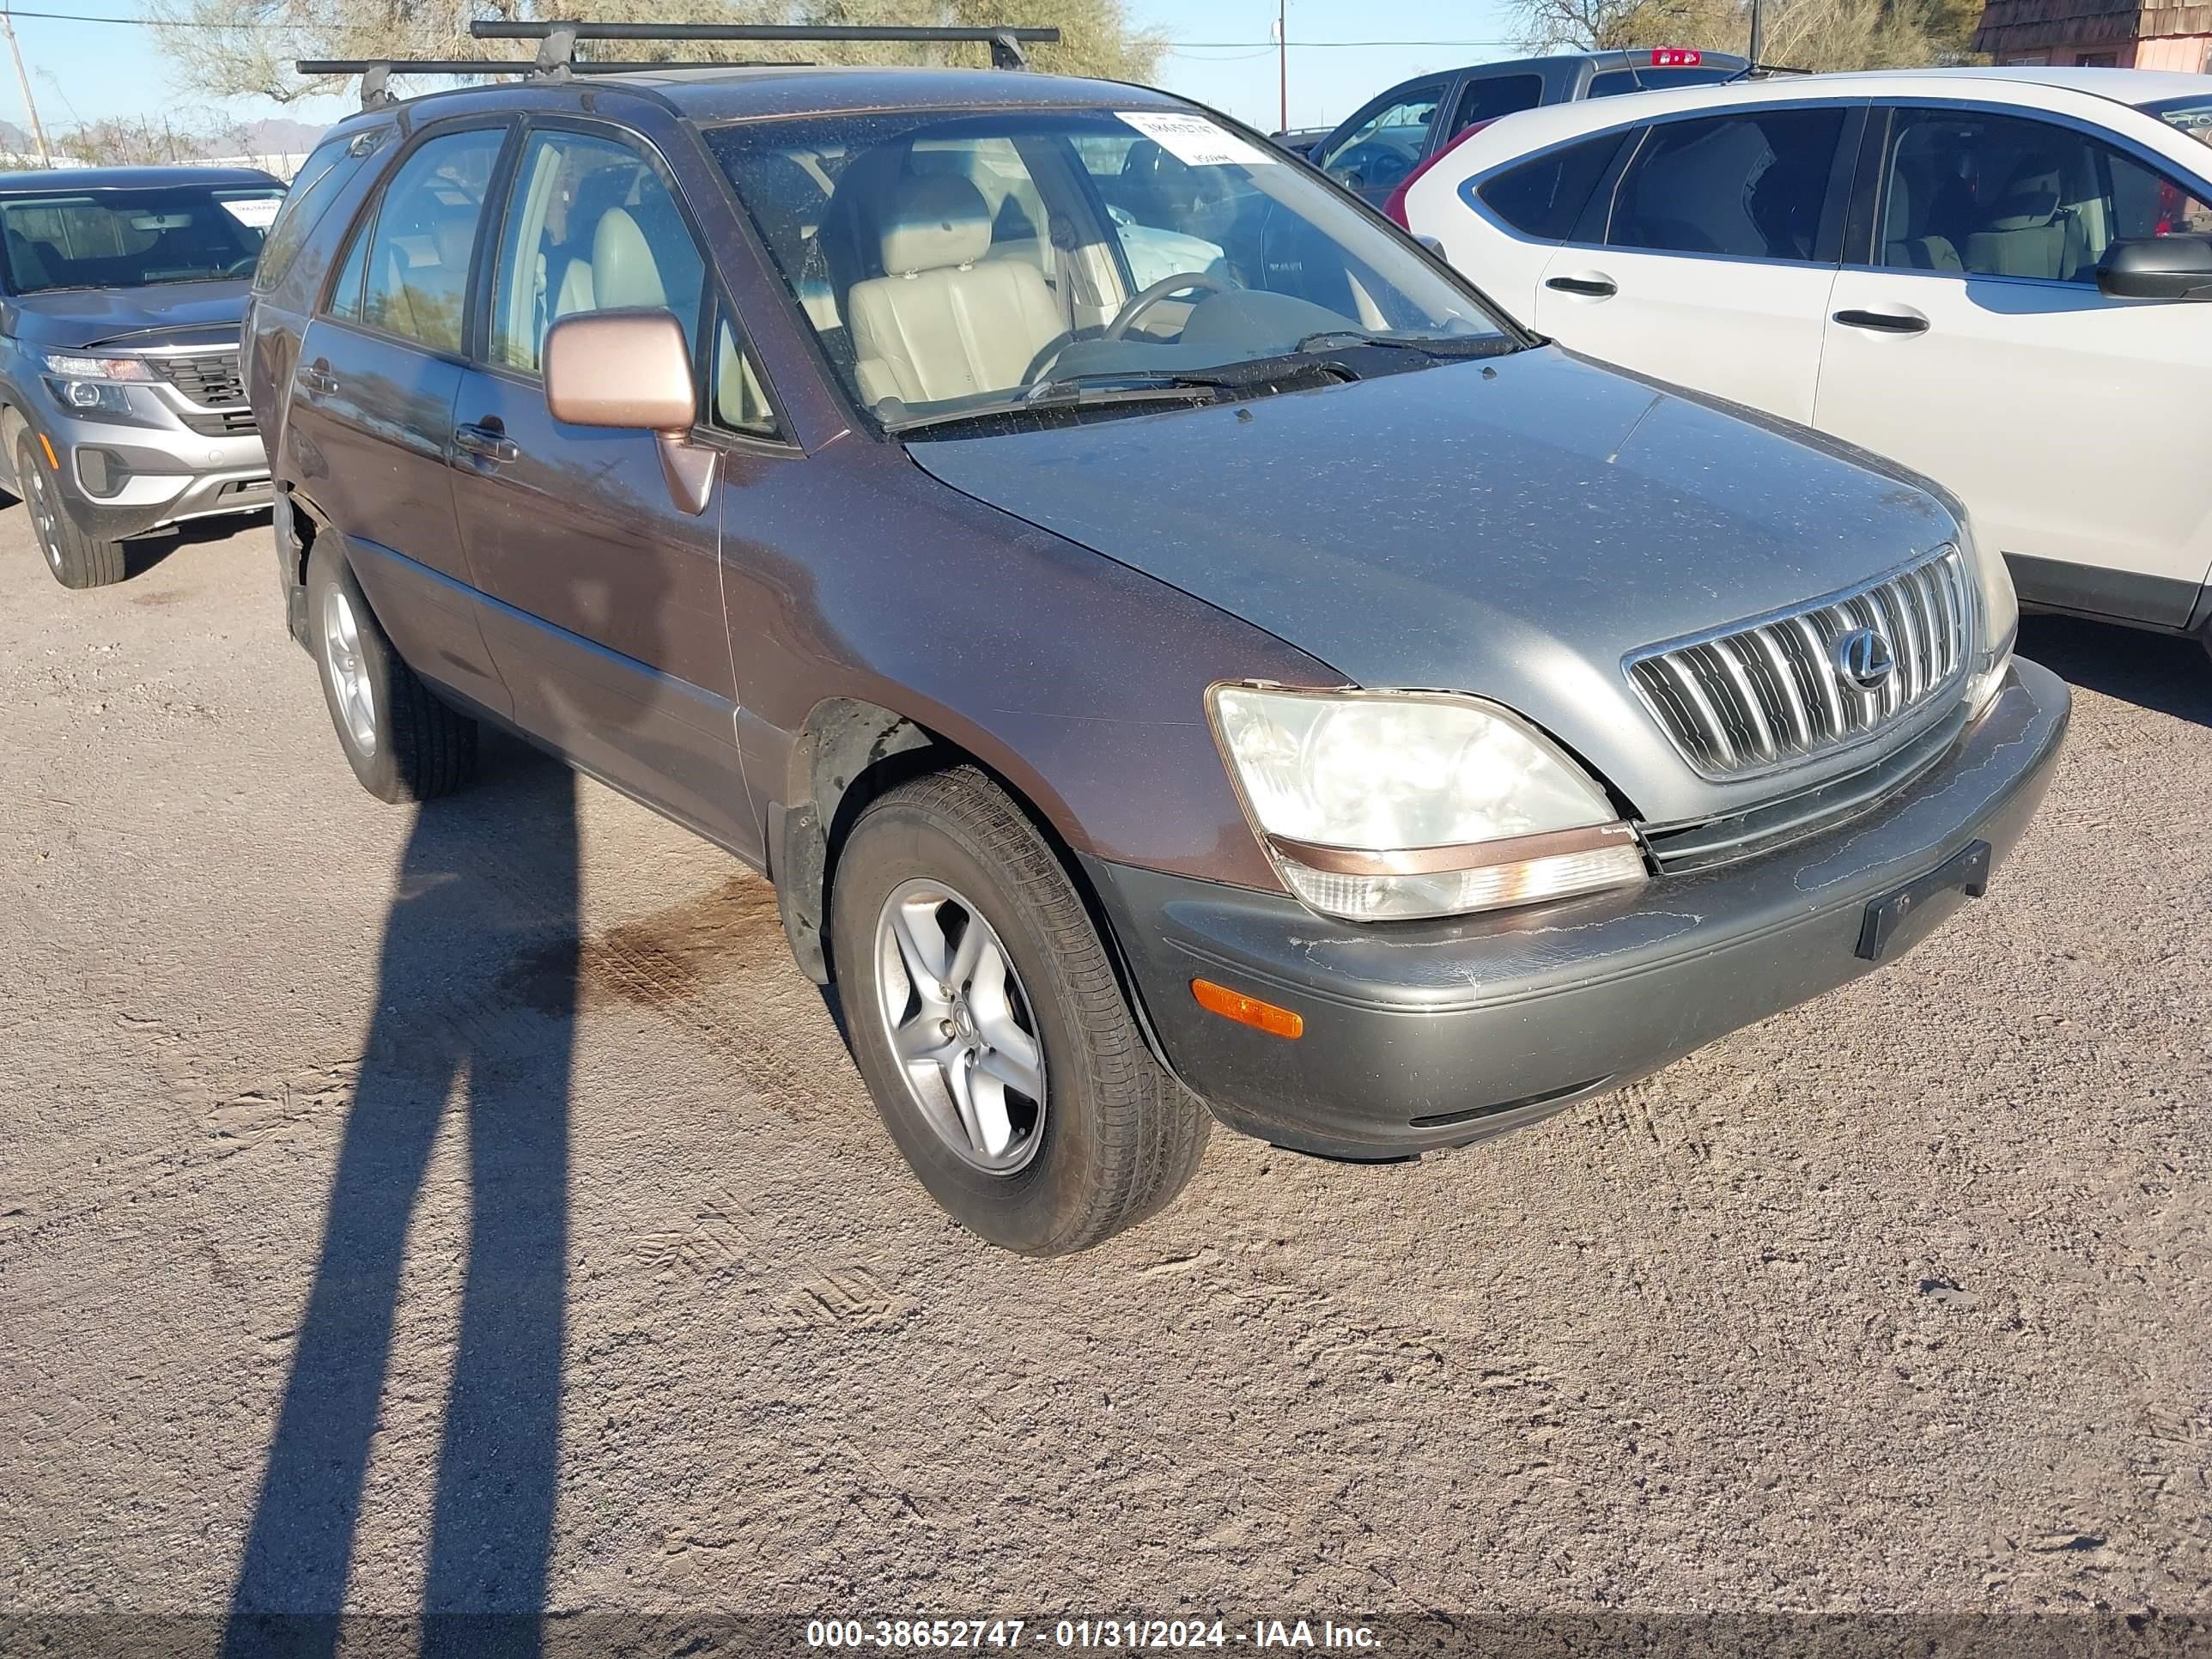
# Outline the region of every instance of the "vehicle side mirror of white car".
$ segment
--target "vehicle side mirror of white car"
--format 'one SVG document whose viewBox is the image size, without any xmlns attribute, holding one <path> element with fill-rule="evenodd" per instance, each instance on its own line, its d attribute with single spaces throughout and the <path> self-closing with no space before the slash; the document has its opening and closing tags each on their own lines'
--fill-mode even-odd
<svg viewBox="0 0 2212 1659">
<path fill-rule="evenodd" d="M 2099 264 L 2096 276 L 2100 292 L 2112 298 L 2212 301 L 2212 237 L 2202 235 L 2170 235 L 2124 239 L 2111 244 Z"/>
</svg>

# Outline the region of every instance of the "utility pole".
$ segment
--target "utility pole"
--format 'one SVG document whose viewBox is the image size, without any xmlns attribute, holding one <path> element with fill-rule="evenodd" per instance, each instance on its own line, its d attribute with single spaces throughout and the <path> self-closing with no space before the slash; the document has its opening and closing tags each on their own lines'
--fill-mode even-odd
<svg viewBox="0 0 2212 1659">
<path fill-rule="evenodd" d="M 1279 131 L 1288 131 L 1287 100 L 1287 0 L 1279 0 L 1279 15 L 1275 29 L 1279 50 Z"/>
<path fill-rule="evenodd" d="M 0 30 L 4 32 L 14 61 L 33 134 L 41 166 L 49 168 L 54 164 L 33 100 L 30 82 L 12 21 L 12 6 L 0 7 Z"/>
</svg>

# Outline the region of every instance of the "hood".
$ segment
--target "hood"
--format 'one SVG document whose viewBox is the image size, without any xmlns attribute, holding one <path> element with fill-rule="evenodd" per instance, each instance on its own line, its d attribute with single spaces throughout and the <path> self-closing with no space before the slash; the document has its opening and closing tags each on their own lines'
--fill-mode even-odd
<svg viewBox="0 0 2212 1659">
<path fill-rule="evenodd" d="M 1956 534 L 1954 519 L 1931 495 L 1801 428 L 1751 420 L 1674 388 L 1642 381 L 1550 347 L 1241 403 L 990 436 L 910 442 L 908 455 L 942 482 L 1261 626 L 1363 686 L 1458 690 L 1492 698 L 1531 718 L 1589 760 L 1652 822 L 1727 811 L 1866 764 L 1866 752 L 1753 783 L 1715 784 L 1696 777 L 1632 692 L 1621 661 L 1632 650 L 1782 609 L 1864 581 Z"/>
<path fill-rule="evenodd" d="M 16 314 L 15 334 L 27 342 L 56 350 L 103 346 L 133 350 L 163 345 L 234 341 L 250 291 L 245 279 L 148 285 L 125 289 L 56 290 L 15 297 L 10 302 Z"/>
</svg>

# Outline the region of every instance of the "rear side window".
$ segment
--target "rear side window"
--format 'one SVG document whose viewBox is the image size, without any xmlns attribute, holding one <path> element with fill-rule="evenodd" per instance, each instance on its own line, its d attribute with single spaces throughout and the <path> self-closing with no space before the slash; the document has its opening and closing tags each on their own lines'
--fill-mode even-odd
<svg viewBox="0 0 2212 1659">
<path fill-rule="evenodd" d="M 405 159 L 387 186 L 367 243 L 360 319 L 364 324 L 440 351 L 459 353 L 463 343 L 469 273 L 484 199 L 507 131 L 495 128 L 466 131 L 429 138 Z"/>
<path fill-rule="evenodd" d="M 1535 73 L 1483 76 L 1468 82 L 1459 96 L 1449 130 L 1454 135 L 1471 125 L 1538 106 L 1542 102 L 1543 82 Z"/>
<path fill-rule="evenodd" d="M 1624 175 L 1614 198 L 1607 246 L 1738 257 L 1812 261 L 1844 122 L 1843 109 L 1756 110 L 1656 125 Z"/>
<path fill-rule="evenodd" d="M 1626 136 L 1615 132 L 1564 147 L 1499 173 L 1483 183 L 1477 192 L 1481 203 L 1513 229 L 1527 236 L 1543 240 L 1565 240 L 1572 232 L 1594 189 L 1611 166 Z"/>
<path fill-rule="evenodd" d="M 336 136 L 316 148 L 303 162 L 262 246 L 252 285 L 257 293 L 266 293 L 280 283 L 318 222 L 371 155 L 380 149 L 393 130 L 386 127 Z"/>
</svg>

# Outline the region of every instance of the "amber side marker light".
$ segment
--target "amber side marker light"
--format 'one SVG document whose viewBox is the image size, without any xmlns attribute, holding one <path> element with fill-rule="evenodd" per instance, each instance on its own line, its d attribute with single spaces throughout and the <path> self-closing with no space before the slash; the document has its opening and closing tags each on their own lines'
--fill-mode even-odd
<svg viewBox="0 0 2212 1659">
<path fill-rule="evenodd" d="M 1196 1001 L 1209 1012 L 1279 1037 L 1295 1039 L 1302 1035 L 1304 1021 L 1300 1014 L 1235 991 L 1203 978 L 1192 980 L 1190 988 Z"/>
<path fill-rule="evenodd" d="M 49 464 L 58 472 L 59 469 L 59 462 L 50 440 L 41 432 L 39 438 Z"/>
</svg>

